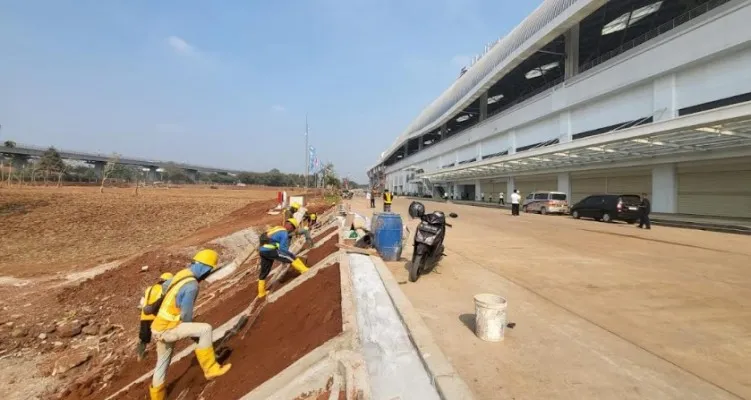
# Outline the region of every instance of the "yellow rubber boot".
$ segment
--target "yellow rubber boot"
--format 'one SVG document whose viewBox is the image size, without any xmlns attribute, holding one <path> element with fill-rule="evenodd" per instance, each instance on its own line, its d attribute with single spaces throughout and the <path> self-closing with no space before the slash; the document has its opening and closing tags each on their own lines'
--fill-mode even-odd
<svg viewBox="0 0 751 400">
<path fill-rule="evenodd" d="M 266 296 L 267 292 L 266 291 L 266 284 L 265 280 L 259 280 L 258 283 L 258 298 L 262 298 Z"/>
<path fill-rule="evenodd" d="M 308 269 L 300 258 L 296 258 L 291 264 L 292 267 L 300 273 L 304 273 L 308 271 Z"/>
<path fill-rule="evenodd" d="M 208 348 L 200 349 L 196 348 L 195 351 L 196 356 L 207 380 L 210 380 L 225 374 L 230 370 L 231 364 L 220 365 L 216 361 L 215 355 L 213 347 L 206 347 Z"/>
<path fill-rule="evenodd" d="M 164 400 L 165 398 L 166 391 L 165 384 L 163 384 L 157 387 L 150 386 L 149 388 L 150 398 L 152 400 Z"/>
</svg>

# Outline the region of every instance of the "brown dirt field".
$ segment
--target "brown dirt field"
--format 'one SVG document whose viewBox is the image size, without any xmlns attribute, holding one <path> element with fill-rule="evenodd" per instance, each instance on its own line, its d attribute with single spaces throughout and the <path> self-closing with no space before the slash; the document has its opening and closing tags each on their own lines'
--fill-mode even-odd
<svg viewBox="0 0 751 400">
<path fill-rule="evenodd" d="M 258 210 L 240 209 L 251 201 L 275 198 L 276 190 L 214 190 L 202 187 L 173 189 L 142 189 L 137 197 L 131 189 L 107 188 L 103 194 L 93 187 L 67 187 L 57 188 L 23 187 L 0 190 L 0 224 L 3 228 L 0 244 L 0 275 L 26 277 L 61 271 L 67 272 L 105 262 L 185 237 L 199 229 L 229 216 L 241 219 Z M 193 235 L 193 243 L 200 243 L 203 238 L 212 236 L 211 232 Z M 234 220 L 226 222 L 227 228 L 233 228 L 242 222 Z"/>
<path fill-rule="evenodd" d="M 194 357 L 187 357 L 171 366 L 168 377 L 168 399 L 190 398 L 233 399 L 238 399 L 278 373 L 312 350 L 339 334 L 342 330 L 341 297 L 339 286 L 330 284 L 340 280 L 338 263 L 321 271 L 313 278 L 303 283 L 273 303 L 267 305 L 253 325 L 246 333 L 231 338 L 226 345 L 232 351 L 227 361 L 234 365 L 226 375 L 211 382 L 206 381 L 201 370 L 194 362 Z M 141 399 L 148 394 L 148 383 L 144 383 L 122 395 L 118 399 Z"/>
<path fill-rule="evenodd" d="M 118 356 L 117 368 L 107 368 L 113 370 L 107 385 L 103 387 L 103 373 L 93 374 L 70 385 L 64 392 L 64 399 L 71 400 L 105 398 L 139 377 L 152 368 L 155 362 L 155 351 L 151 345 L 147 358 L 140 362 L 135 358 L 135 354 L 128 348 Z M 216 327 L 226 322 L 247 308 L 257 295 L 257 280 L 252 271 L 250 276 L 211 299 L 206 307 L 199 310 L 196 315 L 196 321 L 206 322 Z M 64 290 L 60 298 L 76 298 L 81 294 L 102 289 L 101 285 L 114 281 L 110 274 L 121 277 L 122 266 L 116 272 L 106 273 L 86 282 L 81 286 Z M 120 304 L 119 300 L 115 302 L 112 312 L 119 315 L 108 315 L 108 319 L 124 325 L 130 336 L 124 339 L 135 337 L 137 324 L 137 314 L 122 311 L 132 308 L 132 299 L 126 304 Z M 313 259 L 317 262 L 339 249 L 334 246 L 335 241 L 329 240 L 320 247 L 319 254 Z M 286 285 L 299 275 L 296 271 L 292 270 L 287 272 L 279 284 L 269 289 L 277 290 Z M 215 284 L 210 285 L 202 284 L 198 305 L 203 299 L 212 294 Z M 258 265 L 258 257 L 253 257 L 240 267 L 252 270 Z M 182 260 L 164 259 L 167 266 L 181 262 L 188 263 L 189 255 L 184 255 Z M 258 220 L 257 213 L 240 212 L 232 215 L 249 215 L 254 222 Z M 176 351 L 180 351 L 190 345 L 190 341 L 183 341 L 176 346 Z M 143 288 L 151 281 L 149 277 L 143 277 L 147 281 L 141 285 L 135 295 L 140 295 Z M 154 280 L 162 270 L 161 265 L 155 265 Z M 131 269 L 142 265 L 142 260 L 132 263 Z M 198 235 L 206 235 L 212 229 L 203 229 Z M 139 274 L 136 269 L 124 275 Z M 145 256 L 145 258 L 154 258 L 153 253 Z M 89 308 L 92 304 L 86 303 L 82 306 Z M 270 216 L 264 214 L 259 218 L 263 219 Z M 227 228 L 221 222 L 217 225 Z M 274 269 L 280 268 L 277 263 Z M 209 228 L 215 228 L 214 224 Z"/>
</svg>

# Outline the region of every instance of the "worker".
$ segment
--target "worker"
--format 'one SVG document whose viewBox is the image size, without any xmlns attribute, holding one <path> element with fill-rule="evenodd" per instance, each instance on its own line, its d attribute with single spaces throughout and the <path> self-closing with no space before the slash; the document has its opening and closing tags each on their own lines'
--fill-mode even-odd
<svg viewBox="0 0 751 400">
<path fill-rule="evenodd" d="M 301 274 L 307 272 L 308 269 L 302 260 L 289 250 L 290 241 L 290 237 L 298 228 L 298 224 L 297 220 L 293 218 L 288 218 L 282 226 L 273 227 L 260 236 L 260 242 L 261 245 L 259 250 L 260 260 L 260 273 L 258 283 L 258 297 L 262 298 L 266 296 L 266 280 L 271 270 L 274 261 L 290 264 L 296 270 Z"/>
<path fill-rule="evenodd" d="M 173 353 L 174 345 L 178 340 L 186 338 L 197 338 L 197 344 L 195 350 L 196 357 L 206 379 L 210 380 L 223 375 L 230 370 L 231 364 L 220 365 L 217 361 L 213 346 L 212 327 L 209 323 L 193 323 L 193 311 L 199 288 L 199 282 L 203 280 L 216 268 L 219 256 L 217 251 L 206 249 L 198 252 L 194 257 L 190 266 L 178 272 L 174 277 L 163 284 L 163 296 L 155 319 L 152 324 L 152 333 L 157 342 L 157 363 L 153 374 L 149 397 L 153 400 L 164 400 L 166 392 L 165 382 L 167 372 Z"/>
<path fill-rule="evenodd" d="M 137 350 L 138 360 L 140 361 L 144 358 L 146 347 L 151 341 L 152 334 L 151 331 L 151 325 L 156 316 L 147 314 L 143 310 L 144 306 L 155 304 L 162 295 L 162 285 L 167 281 L 173 278 L 173 274 L 168 272 L 167 272 L 160 275 L 159 280 L 156 284 L 148 287 L 140 301 L 139 309 L 141 310 L 139 334 L 139 342 L 137 345 Z"/>
<path fill-rule="evenodd" d="M 521 197 L 521 195 L 519 194 L 517 189 L 514 189 L 512 194 L 511 195 L 512 215 L 515 216 L 519 216 L 519 212 Z"/>
<path fill-rule="evenodd" d="M 317 223 L 317 214 L 315 213 L 310 213 L 306 212 L 303 217 L 303 224 L 310 228 L 316 227 Z"/>
<path fill-rule="evenodd" d="M 290 206 L 285 210 L 284 215 L 284 221 L 288 220 L 290 218 L 294 218 L 296 213 L 297 213 L 301 206 L 299 203 L 294 202 L 290 204 Z"/>
<path fill-rule="evenodd" d="M 392 193 L 390 193 L 388 189 L 384 189 L 383 198 L 384 205 L 383 206 L 383 211 L 386 212 L 391 212 L 391 204 L 392 206 L 393 197 Z"/>
<path fill-rule="evenodd" d="M 639 223 L 638 228 L 645 228 L 649 230 L 651 229 L 651 222 L 649 216 L 651 209 L 651 204 L 648 198 L 646 193 L 642 193 L 640 202 L 638 207 L 639 211 Z"/>
</svg>

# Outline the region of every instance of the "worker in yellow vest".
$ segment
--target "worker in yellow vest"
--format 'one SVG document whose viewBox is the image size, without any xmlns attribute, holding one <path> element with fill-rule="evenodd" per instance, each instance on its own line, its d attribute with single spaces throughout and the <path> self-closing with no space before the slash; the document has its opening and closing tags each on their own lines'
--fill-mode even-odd
<svg viewBox="0 0 751 400">
<path fill-rule="evenodd" d="M 143 359 L 145 355 L 146 346 L 151 342 L 152 333 L 151 330 L 151 325 L 156 316 L 147 314 L 142 310 L 145 306 L 154 304 L 162 297 L 162 285 L 167 281 L 173 278 L 174 274 L 167 272 L 160 275 L 158 283 L 148 287 L 145 291 L 144 295 L 141 299 L 139 309 L 141 310 L 140 317 L 139 340 L 137 347 L 137 353 L 139 361 Z"/>
<path fill-rule="evenodd" d="M 383 206 L 383 211 L 386 212 L 391 212 L 391 207 L 393 199 L 393 195 L 392 194 L 388 189 L 384 189 L 383 198 L 384 205 Z"/>
<path fill-rule="evenodd" d="M 274 260 L 284 263 L 289 264 L 300 273 L 305 273 L 308 269 L 304 262 L 289 250 L 290 240 L 290 236 L 298 229 L 298 223 L 296 219 L 290 218 L 285 221 L 284 225 L 271 228 L 260 236 L 260 246 L 259 250 L 260 260 L 260 273 L 258 283 L 258 297 L 262 298 L 266 296 L 266 280 L 272 268 Z"/>
<path fill-rule="evenodd" d="M 190 338 L 198 338 L 195 354 L 206 379 L 210 380 L 225 374 L 231 369 L 231 364 L 220 365 L 216 360 L 216 356 L 213 347 L 212 328 L 210 324 L 193 322 L 193 310 L 199 287 L 199 282 L 203 280 L 216 268 L 219 256 L 217 251 L 206 249 L 198 252 L 194 257 L 190 266 L 180 271 L 171 279 L 165 282 L 163 286 L 163 296 L 155 319 L 152 324 L 152 333 L 157 342 L 157 361 L 150 389 L 150 399 L 155 400 L 164 400 L 166 392 L 165 385 L 167 370 L 171 361 L 174 345 L 179 339 Z"/>
<path fill-rule="evenodd" d="M 288 208 L 284 210 L 283 221 L 285 221 L 291 218 L 295 218 L 295 214 L 297 213 L 301 206 L 299 203 L 294 202 L 293 201 Z"/>
</svg>

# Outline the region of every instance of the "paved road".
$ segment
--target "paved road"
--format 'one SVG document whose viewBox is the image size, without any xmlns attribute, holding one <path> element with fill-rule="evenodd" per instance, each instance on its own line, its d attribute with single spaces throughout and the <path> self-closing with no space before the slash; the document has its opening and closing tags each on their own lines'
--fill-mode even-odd
<svg viewBox="0 0 751 400">
<path fill-rule="evenodd" d="M 511 218 L 509 211 L 458 205 L 426 202 L 426 206 L 460 214 L 446 238 L 447 255 L 436 272 L 422 277 L 417 283 L 408 283 L 405 261 L 387 264 L 449 358 L 479 399 L 724 399 L 751 398 L 751 237 L 719 233 L 661 227 L 647 231 L 625 224 L 609 224 L 553 216 L 525 215 Z M 474 308 L 472 295 L 483 292 L 498 293 L 509 300 L 508 319 L 518 324 L 501 343 L 482 343 L 472 332 Z M 396 199 L 393 210 L 405 216 L 409 199 Z M 353 209 L 368 214 L 364 199 L 351 201 Z M 411 258 L 411 246 L 402 257 Z"/>
</svg>

